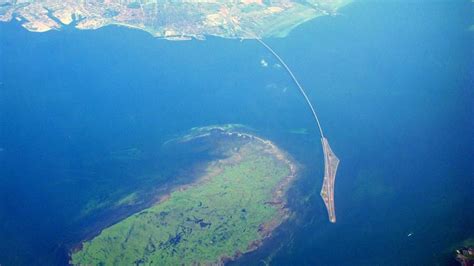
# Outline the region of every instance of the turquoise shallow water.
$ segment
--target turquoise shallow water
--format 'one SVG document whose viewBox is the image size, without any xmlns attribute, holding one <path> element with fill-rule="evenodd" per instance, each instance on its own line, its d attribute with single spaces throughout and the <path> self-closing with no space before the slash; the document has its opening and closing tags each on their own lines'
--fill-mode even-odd
<svg viewBox="0 0 474 266">
<path fill-rule="evenodd" d="M 132 191 L 143 191 L 146 199 L 155 187 L 162 187 L 180 175 L 180 170 L 209 157 L 205 152 L 162 149 L 161 143 L 190 127 L 222 123 L 241 123 L 256 128 L 258 134 L 271 139 L 288 151 L 303 165 L 301 178 L 290 192 L 291 203 L 296 213 L 295 219 L 276 232 L 275 237 L 258 251 L 243 257 L 237 264 L 256 264 L 271 255 L 275 265 L 338 265 L 350 263 L 355 265 L 452 263 L 446 253 L 452 245 L 474 234 L 472 205 L 468 204 L 473 185 L 473 162 L 472 55 L 473 33 L 466 29 L 472 24 L 469 2 L 437 3 L 428 1 L 423 3 L 392 2 L 388 3 L 359 2 L 345 8 L 340 16 L 319 18 L 299 27 L 285 39 L 266 40 L 286 60 L 307 90 L 319 113 L 328 138 L 341 163 L 336 188 L 337 225 L 329 224 L 324 206 L 318 195 L 322 179 L 320 142 L 311 115 L 290 79 L 268 52 L 255 42 L 210 38 L 206 41 L 170 42 L 154 39 L 146 33 L 117 27 L 110 27 L 94 31 L 66 30 L 41 34 L 27 32 L 14 23 L 0 25 L 0 237 L 0 265 L 26 265 L 65 264 L 68 248 L 107 222 L 133 211 L 133 207 L 117 212 L 98 211 L 94 216 L 79 216 L 86 206 L 118 199 Z M 297 128 L 307 128 L 308 134 L 291 134 Z M 262 58 L 270 64 L 262 68 Z"/>
</svg>

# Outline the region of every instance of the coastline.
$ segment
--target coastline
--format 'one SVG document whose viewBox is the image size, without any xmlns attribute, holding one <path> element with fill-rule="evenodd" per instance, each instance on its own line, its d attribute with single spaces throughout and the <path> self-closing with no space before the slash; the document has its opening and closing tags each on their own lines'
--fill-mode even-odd
<svg viewBox="0 0 474 266">
<path fill-rule="evenodd" d="M 263 245 L 265 239 L 267 239 L 271 236 L 273 231 L 289 218 L 290 212 L 287 206 L 286 192 L 293 182 L 297 175 L 297 168 L 295 163 L 281 150 L 272 142 L 250 134 L 237 132 L 231 132 L 221 131 L 222 134 L 231 137 L 236 137 L 240 140 L 246 140 L 249 142 L 241 146 L 246 149 L 245 145 L 250 145 L 251 149 L 256 149 L 271 156 L 274 159 L 288 167 L 289 173 L 278 182 L 273 188 L 271 197 L 263 204 L 270 205 L 277 210 L 277 215 L 271 219 L 259 225 L 258 230 L 259 238 L 250 242 L 245 250 L 237 250 L 232 256 L 224 255 L 217 257 L 215 261 L 208 264 L 213 264 L 217 263 L 221 265 L 229 261 L 235 260 L 247 253 L 254 251 Z M 225 158 L 207 163 L 206 171 L 191 183 L 178 186 L 170 189 L 166 194 L 160 195 L 156 201 L 150 207 L 157 206 L 168 201 L 174 192 L 181 192 L 207 184 L 222 173 L 225 167 L 237 165 L 242 161 L 241 152 L 231 151 L 231 155 Z M 124 221 L 119 219 L 115 224 L 109 225 L 103 228 L 95 235 L 78 243 L 69 253 L 69 263 L 73 263 L 72 255 L 82 251 L 85 243 L 90 241 L 102 234 L 104 230 Z M 254 142 L 259 143 L 256 148 Z M 147 208 L 134 214 L 145 211 Z"/>
<path fill-rule="evenodd" d="M 225 256 L 221 256 L 219 260 L 219 265 L 223 265 L 227 262 L 234 261 L 246 254 L 256 250 L 263 245 L 265 240 L 271 237 L 273 232 L 277 228 L 290 217 L 290 211 L 287 207 L 287 200 L 286 193 L 287 191 L 295 180 L 297 176 L 297 168 L 296 163 L 289 159 L 289 155 L 286 154 L 272 142 L 250 134 L 244 133 L 236 133 L 228 132 L 228 134 L 238 134 L 239 136 L 245 136 L 257 140 L 270 147 L 272 153 L 277 159 L 285 162 L 290 168 L 290 174 L 283 178 L 275 188 L 273 192 L 273 196 L 271 201 L 268 201 L 264 204 L 269 204 L 277 207 L 280 216 L 266 222 L 260 225 L 259 231 L 261 238 L 250 243 L 246 251 L 238 252 L 232 257 Z"/>
</svg>

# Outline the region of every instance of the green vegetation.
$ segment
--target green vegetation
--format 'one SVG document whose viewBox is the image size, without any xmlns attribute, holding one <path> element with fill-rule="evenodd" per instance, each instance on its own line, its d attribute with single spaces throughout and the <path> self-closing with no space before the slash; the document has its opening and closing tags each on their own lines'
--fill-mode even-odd
<svg viewBox="0 0 474 266">
<path fill-rule="evenodd" d="M 454 245 L 450 247 L 449 251 L 452 252 L 454 250 L 459 249 L 463 247 L 465 248 L 474 247 L 474 237 L 472 237 L 465 239 L 465 240 Z M 474 256 L 467 255 L 466 257 L 473 258 L 474 258 Z"/>
<path fill-rule="evenodd" d="M 104 230 L 92 240 L 84 242 L 82 249 L 74 252 L 71 256 L 71 262 L 76 265 L 190 265 L 200 263 L 204 264 L 217 263 L 223 258 L 230 257 L 249 250 L 251 245 L 263 238 L 266 231 L 279 224 L 284 217 L 284 212 L 278 210 L 284 206 L 275 195 L 282 180 L 291 174 L 288 160 L 283 159 L 277 150 L 257 140 L 251 140 L 237 148 L 227 159 L 210 163 L 206 174 L 194 185 L 171 193 L 169 198 L 149 208 L 139 212 Z"/>
</svg>

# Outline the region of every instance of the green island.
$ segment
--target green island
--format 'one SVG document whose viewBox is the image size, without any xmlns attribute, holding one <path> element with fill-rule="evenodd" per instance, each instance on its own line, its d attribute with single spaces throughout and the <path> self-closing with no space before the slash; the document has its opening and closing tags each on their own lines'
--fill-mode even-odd
<svg viewBox="0 0 474 266">
<path fill-rule="evenodd" d="M 286 191 L 296 175 L 296 167 L 286 154 L 271 142 L 249 134 L 235 131 L 227 127 L 208 127 L 206 137 L 213 139 L 215 145 L 224 156 L 206 163 L 205 171 L 191 184 L 179 187 L 152 206 L 132 215 L 101 231 L 97 236 L 84 242 L 71 252 L 70 262 L 74 265 L 208 265 L 221 264 L 259 247 L 264 239 L 290 215 L 286 203 Z M 202 138 L 202 130 L 197 132 L 197 138 Z M 189 134 L 184 141 L 193 141 Z"/>
</svg>

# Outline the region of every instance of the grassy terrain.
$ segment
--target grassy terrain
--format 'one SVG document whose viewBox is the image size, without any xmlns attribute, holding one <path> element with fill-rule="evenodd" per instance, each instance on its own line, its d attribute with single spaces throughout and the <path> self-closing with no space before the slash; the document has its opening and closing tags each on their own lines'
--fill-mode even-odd
<svg viewBox="0 0 474 266">
<path fill-rule="evenodd" d="M 224 257 L 232 257 L 239 253 L 247 251 L 253 242 L 262 239 L 262 224 L 283 219 L 282 215 L 278 210 L 280 205 L 267 203 L 273 199 L 275 189 L 281 180 L 290 174 L 289 165 L 283 160 L 277 159 L 273 154 L 266 151 L 263 144 L 250 141 L 234 151 L 228 159 L 212 162 L 208 168 L 208 173 L 195 185 L 171 193 L 168 199 L 137 213 L 102 231 L 98 236 L 84 243 L 82 249 L 71 254 L 71 262 L 76 265 L 130 265 L 134 264 L 147 265 L 189 265 L 199 263 L 206 264 L 215 263 Z"/>
</svg>

